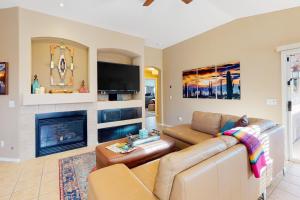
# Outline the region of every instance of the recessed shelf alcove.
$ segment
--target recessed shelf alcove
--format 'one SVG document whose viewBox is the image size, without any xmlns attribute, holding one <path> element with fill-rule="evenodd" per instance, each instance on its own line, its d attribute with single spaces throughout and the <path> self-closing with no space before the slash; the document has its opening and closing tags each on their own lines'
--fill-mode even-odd
<svg viewBox="0 0 300 200">
<path fill-rule="evenodd" d="M 50 104 L 73 103 L 93 102 L 96 98 L 96 95 L 89 92 L 87 93 L 78 93 L 83 80 L 87 89 L 89 89 L 91 84 L 89 73 L 89 47 L 74 41 L 60 38 L 48 37 L 36 37 L 31 39 L 31 85 L 34 79 L 34 75 L 37 75 L 40 86 L 45 88 L 45 93 L 39 94 L 35 94 L 27 93 L 23 95 L 23 105 L 35 105 Z M 64 55 L 66 70 L 62 77 L 62 75 L 58 66 L 61 59 L 61 55 Z M 52 71 L 51 68 L 51 61 L 53 62 Z"/>
</svg>

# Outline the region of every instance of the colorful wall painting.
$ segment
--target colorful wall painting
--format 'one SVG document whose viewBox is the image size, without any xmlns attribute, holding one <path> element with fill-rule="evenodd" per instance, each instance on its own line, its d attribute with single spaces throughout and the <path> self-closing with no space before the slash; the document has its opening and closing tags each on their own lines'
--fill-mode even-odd
<svg viewBox="0 0 300 200">
<path fill-rule="evenodd" d="M 202 98 L 211 99 L 235 99 L 239 100 L 241 97 L 241 91 L 240 68 L 240 62 L 230 62 L 225 64 L 213 66 L 203 67 L 191 70 L 183 71 L 183 98 L 197 98 L 204 99 Z"/>
</svg>

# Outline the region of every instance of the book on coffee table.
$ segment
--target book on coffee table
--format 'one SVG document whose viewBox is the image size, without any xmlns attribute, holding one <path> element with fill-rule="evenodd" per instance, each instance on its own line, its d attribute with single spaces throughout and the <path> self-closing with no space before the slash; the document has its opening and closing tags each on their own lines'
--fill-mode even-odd
<svg viewBox="0 0 300 200">
<path fill-rule="evenodd" d="M 135 147 L 128 147 L 127 143 L 117 143 L 110 145 L 105 148 L 115 153 L 128 153 L 133 151 L 137 148 Z"/>
</svg>

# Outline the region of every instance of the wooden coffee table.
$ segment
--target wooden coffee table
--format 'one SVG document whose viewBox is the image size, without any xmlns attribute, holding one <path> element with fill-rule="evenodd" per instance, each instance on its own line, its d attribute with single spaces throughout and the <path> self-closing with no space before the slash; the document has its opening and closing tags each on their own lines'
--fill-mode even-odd
<svg viewBox="0 0 300 200">
<path fill-rule="evenodd" d="M 135 150 L 129 153 L 123 154 L 119 153 L 115 153 L 105 148 L 112 144 L 118 143 L 127 142 L 127 138 L 124 138 L 100 144 L 96 148 L 96 165 L 97 169 L 98 169 L 119 163 L 122 163 L 131 168 L 135 167 L 163 156 L 174 151 L 175 149 L 175 142 L 167 137 L 161 136 L 160 140 L 152 142 L 138 146 Z"/>
</svg>

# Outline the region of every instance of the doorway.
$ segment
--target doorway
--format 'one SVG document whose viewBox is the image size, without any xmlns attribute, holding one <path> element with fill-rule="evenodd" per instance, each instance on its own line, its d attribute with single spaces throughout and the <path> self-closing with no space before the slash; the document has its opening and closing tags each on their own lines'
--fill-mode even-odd
<svg viewBox="0 0 300 200">
<path fill-rule="evenodd" d="M 289 160 L 294 161 L 300 161 L 300 49 L 292 49 L 294 50 L 282 51 L 282 83 L 283 87 L 282 91 L 283 99 L 283 121 L 286 126 L 287 132 L 287 140 L 288 154 Z"/>
<path fill-rule="evenodd" d="M 158 129 L 158 125 L 161 121 L 161 91 L 161 84 L 160 70 L 154 67 L 146 67 L 144 72 L 145 80 L 145 100 L 146 120 L 146 128 L 149 130 L 154 129 Z"/>
</svg>

